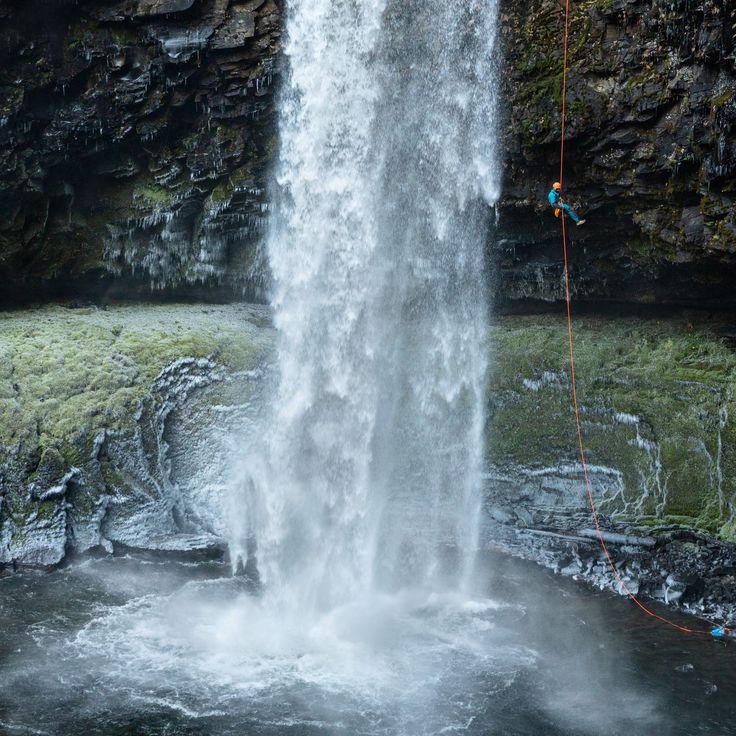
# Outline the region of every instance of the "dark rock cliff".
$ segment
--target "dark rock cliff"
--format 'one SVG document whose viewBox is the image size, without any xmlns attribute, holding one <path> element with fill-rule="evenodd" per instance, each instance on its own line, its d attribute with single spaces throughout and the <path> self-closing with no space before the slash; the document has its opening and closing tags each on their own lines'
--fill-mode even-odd
<svg viewBox="0 0 736 736">
<path fill-rule="evenodd" d="M 0 274 L 5 302 L 84 292 L 126 295 L 148 292 L 219 298 L 256 294 L 262 269 L 253 266 L 266 211 L 266 172 L 275 152 L 276 122 L 273 92 L 282 27 L 281 0 L 4 0 L 0 0 Z M 582 0 L 571 3 L 566 187 L 568 198 L 588 215 L 588 225 L 572 232 L 572 286 L 577 300 L 736 307 L 736 217 L 732 208 L 736 181 L 736 11 L 731 0 Z M 502 0 L 504 152 L 503 197 L 493 218 L 497 225 L 489 246 L 499 301 L 512 309 L 562 298 L 560 227 L 545 202 L 549 183 L 557 178 L 564 8 L 561 0 Z"/>
<path fill-rule="evenodd" d="M 572 286 L 578 299 L 736 307 L 736 217 L 733 206 L 736 183 L 736 7 L 731 0 L 583 0 L 571 3 L 566 149 L 566 189 L 569 199 L 587 214 L 588 224 L 572 232 Z M 502 0 L 502 32 L 506 54 L 503 74 L 506 116 L 504 194 L 499 207 L 495 256 L 502 267 L 497 290 L 503 301 L 560 299 L 562 295 L 560 228 L 545 200 L 550 183 L 559 177 L 559 153 L 564 2 L 560 0 Z"/>
<path fill-rule="evenodd" d="M 203 285 L 202 293 L 240 293 L 249 286 L 249 270 L 265 209 L 265 169 L 274 149 L 275 129 L 272 87 L 281 26 L 278 0 L 36 0 L 0 0 L 0 272 L 6 301 L 42 298 L 64 293 L 165 289 L 170 293 Z"/>
</svg>

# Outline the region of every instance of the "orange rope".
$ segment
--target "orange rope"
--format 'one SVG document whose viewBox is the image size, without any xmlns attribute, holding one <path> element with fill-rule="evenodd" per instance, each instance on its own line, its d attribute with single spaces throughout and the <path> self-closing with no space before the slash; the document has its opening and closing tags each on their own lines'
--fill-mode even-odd
<svg viewBox="0 0 736 736">
<path fill-rule="evenodd" d="M 569 278 L 568 253 L 566 235 L 566 219 L 564 209 L 561 216 L 564 263 L 564 277 L 570 363 L 572 400 L 577 430 L 579 454 L 587 497 L 591 509 L 597 536 L 609 566 L 622 589 L 631 600 L 647 615 L 684 633 L 710 635 L 710 631 L 695 629 L 680 625 L 655 613 L 645 606 L 627 586 L 616 566 L 606 545 L 600 526 L 599 517 L 593 495 L 583 438 L 577 393 L 574 349 Z M 563 64 L 561 142 L 560 151 L 560 183 L 564 184 L 564 149 L 565 139 L 566 93 L 568 62 L 569 16 L 569 0 L 566 0 Z"/>
</svg>

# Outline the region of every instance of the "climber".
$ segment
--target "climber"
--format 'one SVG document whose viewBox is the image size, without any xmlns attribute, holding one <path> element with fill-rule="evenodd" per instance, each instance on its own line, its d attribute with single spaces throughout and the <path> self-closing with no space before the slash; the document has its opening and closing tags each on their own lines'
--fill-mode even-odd
<svg viewBox="0 0 736 736">
<path fill-rule="evenodd" d="M 562 210 L 579 226 L 584 224 L 586 220 L 580 218 L 572 209 L 572 208 L 563 201 L 561 195 L 561 189 L 562 187 L 560 182 L 555 182 L 552 187 L 548 195 L 549 204 L 555 209 L 555 216 L 559 217 Z"/>
</svg>

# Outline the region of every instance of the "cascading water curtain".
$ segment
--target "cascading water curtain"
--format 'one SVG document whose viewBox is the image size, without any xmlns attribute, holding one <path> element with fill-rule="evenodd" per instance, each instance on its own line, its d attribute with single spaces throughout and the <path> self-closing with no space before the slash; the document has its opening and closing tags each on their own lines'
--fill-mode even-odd
<svg viewBox="0 0 736 736">
<path fill-rule="evenodd" d="M 266 590 L 307 608 L 326 610 L 365 591 L 461 580 L 474 550 L 483 446 L 487 303 L 484 262 L 489 206 L 497 196 L 495 93 L 496 2 L 420 0 L 291 0 L 287 7 L 286 78 L 280 101 L 280 157 L 276 173 L 276 205 L 267 245 L 273 277 L 272 302 L 279 336 L 277 392 L 263 445 L 244 460 L 233 549 L 242 555 L 250 538 Z"/>
</svg>

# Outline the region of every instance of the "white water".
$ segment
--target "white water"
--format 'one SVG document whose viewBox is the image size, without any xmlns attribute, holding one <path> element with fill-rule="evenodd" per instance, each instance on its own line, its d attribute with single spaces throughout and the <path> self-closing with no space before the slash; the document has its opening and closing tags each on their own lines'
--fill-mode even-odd
<svg viewBox="0 0 736 736">
<path fill-rule="evenodd" d="M 407 587 L 443 590 L 462 583 L 472 562 L 479 496 L 486 358 L 486 279 L 483 264 L 488 208 L 498 193 L 494 118 L 496 6 L 495 1 L 295 0 L 289 4 L 287 54 L 290 70 L 281 101 L 281 151 L 278 178 L 280 198 L 267 246 L 275 284 L 272 298 L 279 335 L 279 385 L 263 446 L 245 458 L 234 513 L 234 557 L 245 557 L 248 538 L 254 544 L 265 593 L 283 610 L 323 613 L 373 591 L 394 591 Z"/>
</svg>

